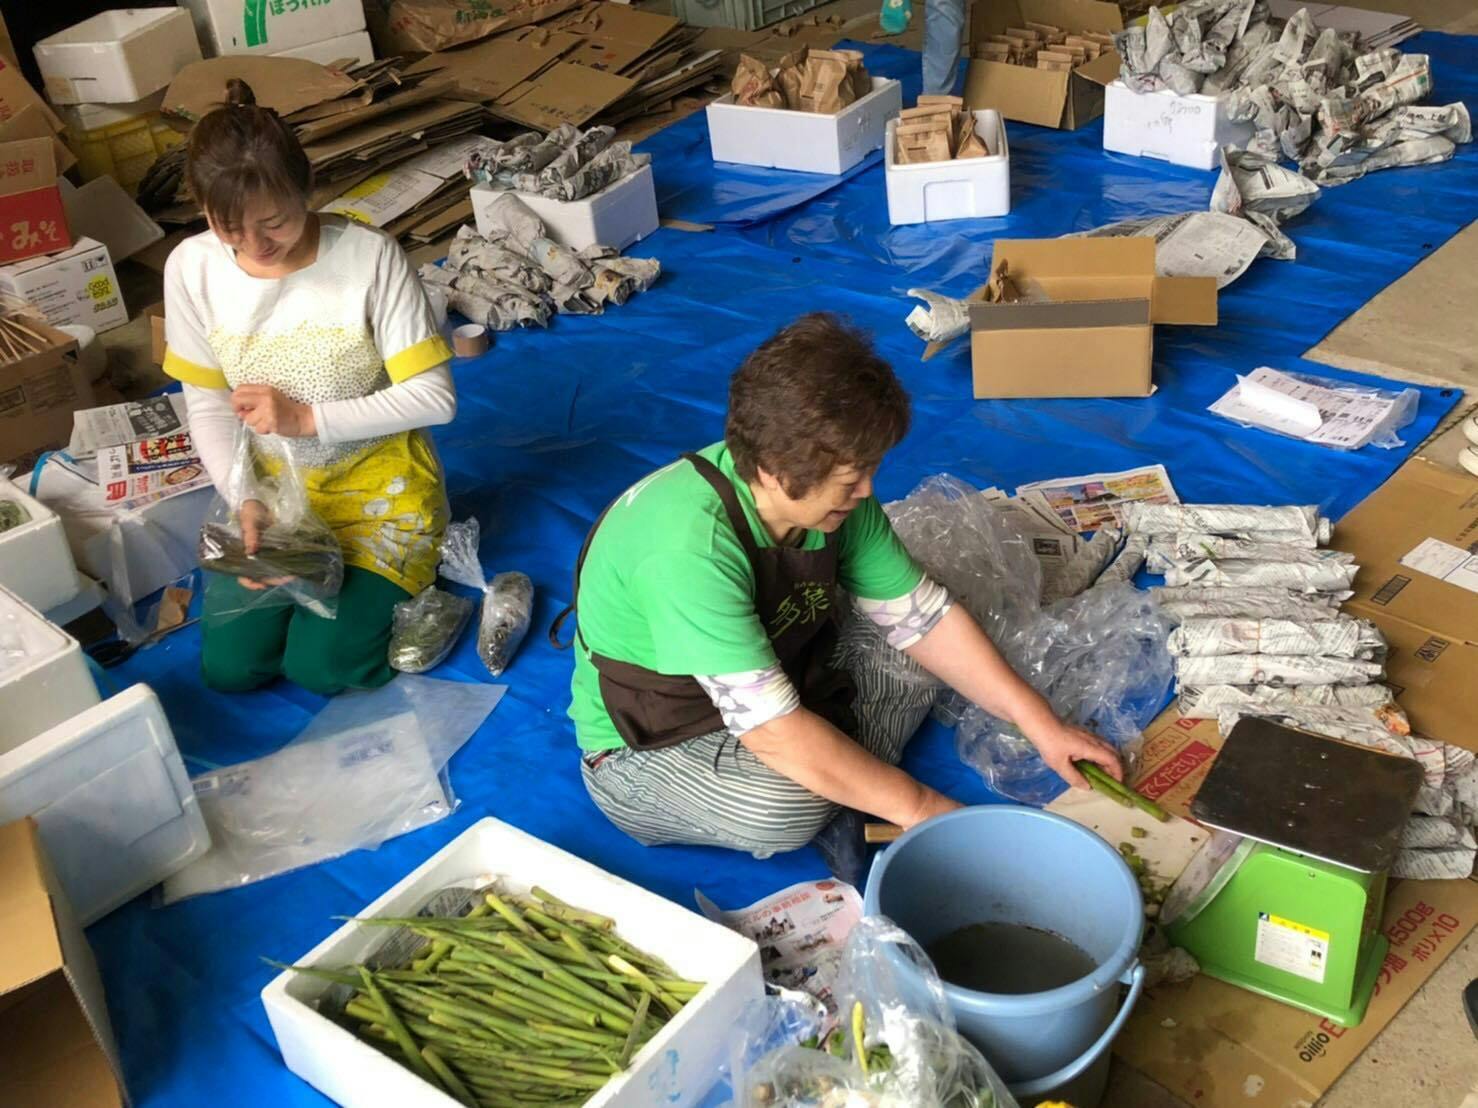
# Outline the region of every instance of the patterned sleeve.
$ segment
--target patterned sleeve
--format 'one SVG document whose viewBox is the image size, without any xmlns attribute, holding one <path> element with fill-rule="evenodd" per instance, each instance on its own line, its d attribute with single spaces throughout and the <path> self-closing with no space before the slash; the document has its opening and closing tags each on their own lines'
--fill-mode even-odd
<svg viewBox="0 0 1478 1108">
<path fill-rule="evenodd" d="M 727 730 L 737 738 L 789 713 L 800 707 L 799 694 L 777 662 L 766 668 L 731 674 L 695 677 L 718 709 Z"/>
<path fill-rule="evenodd" d="M 915 645 L 934 628 L 950 608 L 952 602 L 947 590 L 926 575 L 910 592 L 894 600 L 873 600 L 860 597 L 854 597 L 854 607 L 884 631 L 888 643 L 896 649 L 903 650 Z"/>
</svg>

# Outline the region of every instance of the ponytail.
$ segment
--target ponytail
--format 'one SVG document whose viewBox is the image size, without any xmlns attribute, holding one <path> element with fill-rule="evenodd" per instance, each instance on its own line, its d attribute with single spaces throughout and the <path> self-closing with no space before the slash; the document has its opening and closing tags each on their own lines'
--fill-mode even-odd
<svg viewBox="0 0 1478 1108">
<path fill-rule="evenodd" d="M 258 105 L 254 92 L 245 81 L 234 77 L 227 81 L 225 102 L 196 122 L 189 141 L 186 176 L 192 195 L 214 224 L 236 224 L 252 197 L 265 196 L 283 204 L 306 204 L 312 189 L 312 170 L 308 157 L 287 123 L 274 110 Z"/>
</svg>

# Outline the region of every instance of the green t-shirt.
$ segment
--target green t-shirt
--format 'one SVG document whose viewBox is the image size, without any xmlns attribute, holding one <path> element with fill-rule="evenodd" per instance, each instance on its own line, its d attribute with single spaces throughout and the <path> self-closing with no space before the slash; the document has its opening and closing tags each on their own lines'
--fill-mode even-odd
<svg viewBox="0 0 1478 1108">
<path fill-rule="evenodd" d="M 689 462 L 680 459 L 635 484 L 611 507 L 591 544 L 582 573 L 578 599 L 578 624 L 585 646 L 601 655 L 668 675 L 717 675 L 763 669 L 778 661 L 755 606 L 755 582 L 747 556 L 715 490 Z M 877 499 L 870 497 L 853 510 L 838 531 L 839 583 L 850 594 L 867 599 L 892 601 L 917 587 L 923 574 L 894 532 Z M 596 670 L 577 638 L 570 713 L 581 749 L 594 752 L 624 746 L 601 699 Z M 751 489 L 736 475 L 727 447 L 721 442 L 699 452 L 733 482 L 758 547 L 776 546 L 757 514 Z M 821 549 L 827 537 L 821 531 L 807 531 L 800 548 Z"/>
</svg>

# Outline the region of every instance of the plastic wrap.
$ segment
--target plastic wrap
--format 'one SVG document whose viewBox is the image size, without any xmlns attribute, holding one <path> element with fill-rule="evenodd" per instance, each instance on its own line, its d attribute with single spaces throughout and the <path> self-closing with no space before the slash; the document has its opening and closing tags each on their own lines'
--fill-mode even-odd
<svg viewBox="0 0 1478 1108">
<path fill-rule="evenodd" d="M 1301 705 L 1367 709 L 1381 716 L 1399 720 L 1403 729 L 1409 732 L 1409 725 L 1404 724 L 1405 716 L 1395 704 L 1390 690 L 1380 683 L 1355 686 L 1320 685 L 1281 687 L 1266 685 L 1242 685 L 1214 684 L 1201 686 L 1182 684 L 1179 690 L 1177 706 L 1182 717 L 1190 719 L 1216 719 L 1221 708 L 1266 708 Z"/>
<path fill-rule="evenodd" d="M 475 606 L 471 600 L 444 591 L 433 586 L 426 589 L 411 599 L 398 603 L 393 610 L 391 639 L 388 648 L 388 662 L 392 668 L 405 673 L 420 674 L 437 666 L 448 656 L 464 630 Z"/>
<path fill-rule="evenodd" d="M 1335 618 L 1341 601 L 1349 598 L 1349 592 L 1323 593 L 1303 593 L 1280 587 L 1188 587 L 1153 587 L 1149 593 L 1169 618 L 1176 621 L 1199 617 L 1316 620 Z"/>
<path fill-rule="evenodd" d="M 1261 429 L 1331 449 L 1354 450 L 1370 445 L 1389 450 L 1405 445 L 1397 432 L 1414 421 L 1421 394 L 1415 389 L 1391 390 L 1325 377 L 1293 373 L 1262 367 L 1247 375 L 1238 375 L 1238 384 L 1208 407 L 1208 411 L 1244 427 Z"/>
<path fill-rule="evenodd" d="M 1174 535 L 1182 533 L 1197 533 L 1233 537 L 1251 537 L 1260 532 L 1284 532 L 1279 541 L 1287 541 L 1287 532 L 1302 535 L 1313 541 L 1310 546 L 1327 542 L 1332 533 L 1332 523 L 1321 516 L 1316 506 L 1271 506 L 1220 504 L 1157 504 L 1140 501 L 1125 505 L 1125 520 L 1127 532 L 1151 535 Z"/>
<path fill-rule="evenodd" d="M 1378 662 L 1341 658 L 1253 654 L 1200 657 L 1178 657 L 1175 662 L 1176 676 L 1183 685 L 1195 686 L 1214 685 L 1364 685 L 1384 678 L 1384 666 Z"/>
<path fill-rule="evenodd" d="M 335 618 L 344 572 L 343 551 L 331 529 L 312 510 L 300 468 L 295 461 L 291 441 L 273 436 L 260 437 L 244 430 L 238 436 L 235 455 L 225 488 L 220 491 L 201 529 L 198 548 L 201 567 L 212 573 L 252 583 L 240 592 L 242 600 L 232 607 L 213 606 L 213 615 L 222 620 L 267 606 L 300 605 L 322 618 Z M 243 518 L 254 520 L 259 531 L 257 545 L 248 551 L 243 532 Z"/>
<path fill-rule="evenodd" d="M 1184 620 L 1170 636 L 1168 647 L 1172 655 L 1197 656 L 1238 654 L 1313 655 L 1371 660 L 1385 656 L 1386 640 L 1377 627 L 1368 621 L 1346 617 L 1308 621 L 1284 619 L 1261 619 L 1197 617 Z"/>
<path fill-rule="evenodd" d="M 1229 587 L 1279 587 L 1305 592 L 1329 592 L 1350 590 L 1359 566 L 1332 558 L 1313 564 L 1256 561 L 1240 559 L 1207 559 L 1173 565 L 1165 571 L 1165 584 L 1171 587 L 1194 585 Z"/>
<path fill-rule="evenodd" d="M 1166 645 L 1170 623 L 1147 594 L 1126 584 L 1100 586 L 1042 611 L 1037 618 L 995 641 L 1015 670 L 1045 696 L 1059 716 L 1094 733 L 1122 750 L 1139 737 L 1141 728 L 1159 712 L 1170 689 L 1174 670 Z M 973 705 L 964 710 L 956 735 L 959 754 L 998 792 L 1023 804 L 1044 805 L 1068 787 L 1017 729 Z"/>
<path fill-rule="evenodd" d="M 206 854 L 166 880 L 162 892 L 164 903 L 246 884 L 380 843 L 440 820 L 458 806 L 444 770 L 447 762 L 496 706 L 506 688 L 403 675 L 379 690 L 344 694 L 332 700 L 289 745 L 264 758 L 215 770 L 193 779 L 196 796 L 213 844 Z"/>
<path fill-rule="evenodd" d="M 979 1051 L 958 1033 L 941 982 L 926 954 L 911 938 L 885 917 L 868 917 L 853 929 L 844 955 L 837 1025 L 823 1036 L 818 1014 L 801 998 L 770 999 L 750 1006 L 732 1039 L 730 1068 L 736 1108 L 1019 1108 L 1016 1100 Z"/>
<path fill-rule="evenodd" d="M 482 569 L 478 554 L 480 528 L 476 518 L 448 525 L 441 547 L 441 574 L 451 581 L 478 590 L 483 594 L 477 640 L 478 654 L 493 677 L 501 676 L 512 660 L 527 633 L 532 617 L 534 591 L 531 579 L 521 572 L 498 573 L 489 583 Z"/>
</svg>

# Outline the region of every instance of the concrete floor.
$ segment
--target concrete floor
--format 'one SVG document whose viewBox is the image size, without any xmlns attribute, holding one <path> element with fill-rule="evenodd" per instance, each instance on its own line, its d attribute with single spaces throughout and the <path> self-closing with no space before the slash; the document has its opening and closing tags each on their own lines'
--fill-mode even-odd
<svg viewBox="0 0 1478 1108">
<path fill-rule="evenodd" d="M 1450 465 L 1464 443 L 1457 420 L 1478 401 L 1478 357 L 1471 306 L 1478 303 L 1478 227 L 1475 223 L 1352 316 L 1307 354 L 1316 361 L 1403 379 L 1454 386 L 1468 394 L 1454 415 L 1422 448 L 1422 454 Z M 1478 1048 L 1461 1009 L 1461 990 L 1478 975 L 1478 933 L 1463 942 L 1414 998 L 1319 1102 L 1319 1108 L 1393 1108 L 1419 1104 L 1433 1108 L 1478 1108 Z M 712 31 L 705 38 L 712 46 L 774 58 L 805 41 L 824 46 L 842 37 L 877 38 L 877 0 L 835 0 L 792 22 L 787 33 Z M 149 359 L 149 329 L 137 321 L 106 336 L 119 386 L 135 396 L 163 381 Z M 1351 6 L 1410 14 L 1431 29 L 1478 34 L 1478 0 L 1345 0 Z M 1191 1106 L 1126 1065 L 1116 1062 L 1102 1108 L 1223 1108 L 1204 1104 Z M 163 252 L 146 264 L 127 263 L 119 269 L 128 302 L 140 308 L 159 299 Z M 636 122 L 622 132 L 636 139 L 701 108 L 706 97 L 684 97 L 669 112 Z M 922 3 L 916 3 L 917 18 L 906 34 L 888 40 L 917 50 L 922 34 Z M 664 0 L 643 7 L 664 8 Z"/>
</svg>

